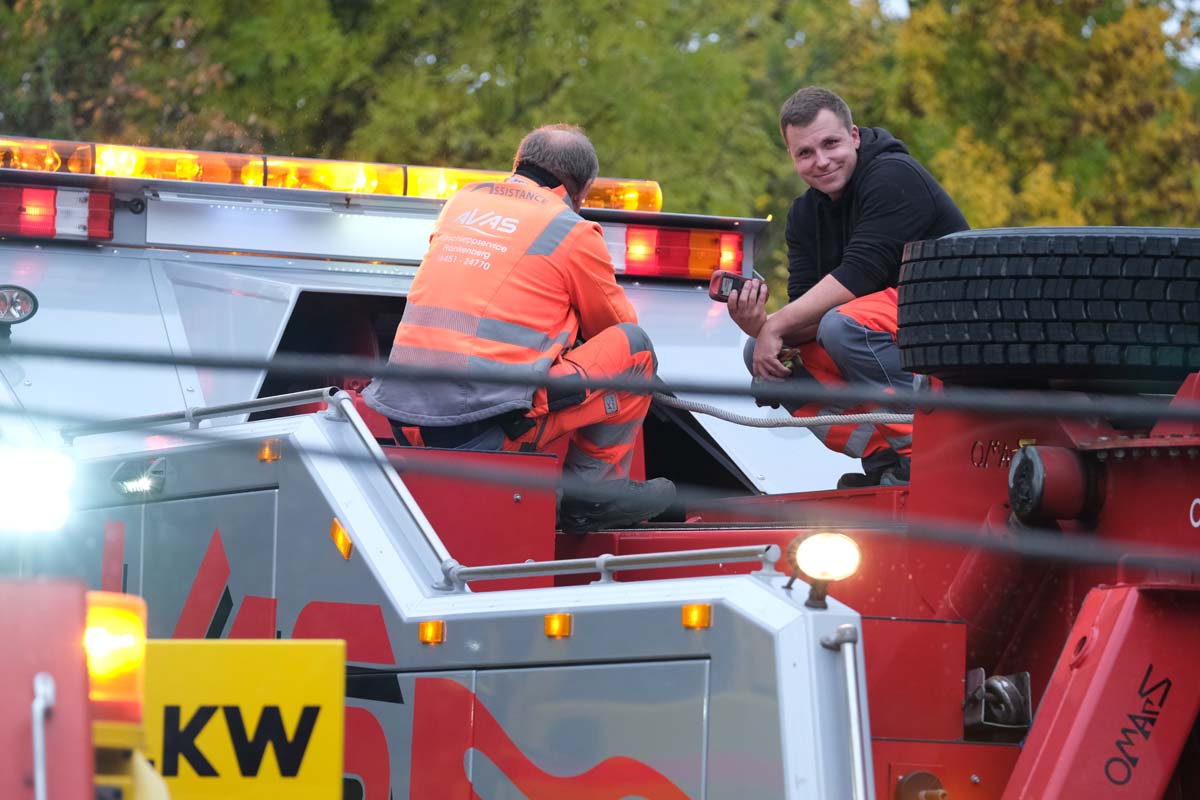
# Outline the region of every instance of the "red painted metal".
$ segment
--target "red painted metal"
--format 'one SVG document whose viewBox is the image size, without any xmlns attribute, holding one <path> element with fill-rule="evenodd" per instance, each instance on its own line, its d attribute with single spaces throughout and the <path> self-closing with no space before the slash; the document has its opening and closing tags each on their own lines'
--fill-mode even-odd
<svg viewBox="0 0 1200 800">
<path fill-rule="evenodd" d="M 27 800 L 33 799 L 32 765 L 33 759 L 30 717 L 34 675 L 42 671 L 50 674 L 55 682 L 56 703 L 46 722 L 48 798 L 62 800 L 93 796 L 93 757 L 88 708 L 88 677 L 83 647 L 86 613 L 85 586 L 77 583 L 0 581 L 0 624 L 0 642 L 4 643 L 0 664 L 0 797 Z"/>
<path fill-rule="evenodd" d="M 880 532 L 843 529 L 859 542 L 864 551 L 872 554 L 855 575 L 830 587 L 830 595 L 864 614 L 883 614 L 910 617 L 929 617 L 932 611 L 908 579 L 908 560 L 910 552 L 927 550 L 928 546 L 907 540 L 900 529 L 890 532 Z M 798 536 L 808 533 L 808 529 L 750 528 L 690 528 L 684 529 L 618 531 L 607 534 L 608 549 L 592 548 L 586 552 L 564 535 L 560 537 L 559 557 L 599 556 L 598 549 L 618 555 L 639 554 L 761 544 L 777 544 L 782 552 Z M 616 573 L 615 578 L 621 581 L 645 580 L 719 574 L 745 574 L 760 568 L 756 562 L 744 562 L 697 567 L 631 570 Z M 791 568 L 782 557 L 775 565 L 779 571 L 790 572 Z"/>
<path fill-rule="evenodd" d="M 1195 665 L 1200 661 L 1200 631 L 1195 624 L 1200 607 L 1200 592 L 1179 587 L 1120 586 L 1093 588 L 1079 614 L 1003 798 L 1007 800 L 1022 798 L 1075 797 L 1102 798 L 1161 797 L 1175 771 L 1176 762 L 1200 710 L 1200 684 L 1194 680 Z"/>
<path fill-rule="evenodd" d="M 593 532 L 584 534 L 557 533 L 555 541 L 555 559 L 592 558 L 605 554 L 618 554 L 620 532 Z M 562 575 L 554 577 L 554 585 L 558 586 L 587 584 L 599 578 L 599 573 L 583 574 Z"/>
<path fill-rule="evenodd" d="M 228 634 L 229 639 L 270 639 L 276 637 L 276 622 L 277 600 L 273 598 L 247 595 L 243 600 Z"/>
<path fill-rule="evenodd" d="M 1187 438 L 1194 444 L 1200 444 L 1200 421 L 1172 420 L 1162 420 L 1157 423 L 1150 432 L 1150 436 L 1154 438 Z M 1193 404 L 1200 402 L 1200 372 L 1188 376 L 1176 393 L 1172 401 L 1172 405 L 1176 405 L 1188 403 Z"/>
<path fill-rule="evenodd" d="M 913 740 L 890 740 L 875 738 L 872 743 L 876 794 L 877 800 L 893 800 L 899 779 L 910 772 L 925 771 L 939 777 L 951 800 L 999 800 L 1010 772 L 1020 752 L 1017 745 L 956 742 L 936 742 Z M 1064 799 L 1079 797 L 1068 794 Z M 1049 795 L 1040 800 L 1051 800 Z"/>
<path fill-rule="evenodd" d="M 1051 567 L 1047 562 L 1031 562 L 1018 556 L 1003 555 L 979 547 L 968 552 L 961 562 L 953 582 L 946 588 L 935 614 L 939 618 L 964 620 L 968 624 L 967 663 L 973 666 L 984 666 L 990 671 L 994 668 L 996 656 L 1011 638 L 1027 607 L 1030 595 L 1040 584 Z M 986 535 L 998 537 L 1010 537 L 1020 535 L 1008 525 L 1008 510 L 1003 507 L 994 507 L 982 530 Z"/>
<path fill-rule="evenodd" d="M 646 476 L 645 469 L 644 437 L 643 430 L 639 428 L 635 442 L 629 476 L 633 480 L 645 480 Z"/>
<path fill-rule="evenodd" d="M 846 518 L 850 515 L 867 515 L 881 523 L 902 519 L 908 499 L 908 486 L 896 486 L 773 495 L 760 495 L 722 499 L 711 504 L 700 504 L 688 508 L 689 522 L 713 524 L 743 524 L 747 522 L 813 524 Z"/>
<path fill-rule="evenodd" d="M 1035 708 L 1046 694 L 1036 722 L 1051 733 L 1028 739 L 1025 760 L 1056 775 L 1081 771 L 1102 754 L 1090 742 L 1120 739 L 1121 727 L 1102 734 L 1089 719 L 1129 713 L 1114 706 L 1130 677 L 1116 671 L 1136 656 L 1179 641 L 1198 606 L 1176 599 L 1184 590 L 1138 590 L 1137 615 L 1158 609 L 1143 629 L 1127 625 L 1111 652 L 1112 669 L 1085 682 L 1062 673 L 1064 642 L 1074 647 L 1073 623 L 1095 615 L 1095 587 L 1119 581 L 1192 585 L 1200 576 L 1149 573 L 1144 570 L 1064 566 L 928 543 L 905 535 L 922 520 L 954 524 L 995 536 L 1022 536 L 1008 506 L 1008 470 L 1019 447 L 1037 446 L 1047 469 L 1046 506 L 1063 535 L 1176 546 L 1195 537 L 1200 525 L 1200 491 L 1195 488 L 1200 455 L 1200 427 L 1163 422 L 1150 429 L 1117 429 L 1106 421 L 1008 417 L 941 411 L 916 414 L 913 485 L 766 497 L 737 497 L 690 508 L 688 525 L 539 538 L 552 527 L 553 496 L 539 518 L 513 506 L 510 485 L 465 507 L 458 493 L 462 478 L 404 474 L 453 554 L 465 564 L 642 553 L 762 543 L 786 544 L 814 528 L 845 530 L 859 542 L 865 558 L 858 574 L 831 587 L 831 595 L 861 612 L 878 797 L 890 798 L 898 776 L 917 769 L 937 774 L 952 798 L 1000 798 L 1019 753 L 1017 746 L 963 742 L 962 705 L 965 670 L 983 666 L 988 675 L 1029 671 Z M 1158 720 L 1153 736 L 1158 761 L 1142 761 L 1156 778 L 1152 790 L 1177 800 L 1200 780 L 1200 772 L 1173 771 L 1181 735 Z M 731 564 L 670 570 L 639 570 L 617 574 L 619 581 L 750 572 L 755 564 Z M 406 457 L 442 459 L 466 467 L 493 463 L 506 455 L 403 449 Z M 1014 789 L 1011 797 L 1086 797 L 1071 783 Z M 1180 703 L 1178 730 L 1191 731 L 1196 704 L 1175 688 L 1171 703 Z M 1200 398 L 1200 377 L 1192 376 L 1176 400 Z M 520 532 L 506 539 L 480 532 L 479 517 L 489 519 L 487 530 Z M 562 576 L 557 586 L 592 581 L 596 576 Z M 1184 655 L 1169 661 L 1182 670 Z"/>
<path fill-rule="evenodd" d="M 876 738 L 897 738 L 954 741 L 962 739 L 965 662 L 965 626 L 955 622 L 869 617 L 862 617 L 862 637 L 869 705 L 871 734 Z"/>
<path fill-rule="evenodd" d="M 172 638 L 205 638 L 223 593 L 227 588 L 230 571 L 230 566 L 219 530 L 215 529 L 175 627 Z"/>
<path fill-rule="evenodd" d="M 346 643 L 346 661 L 351 662 L 390 665 L 395 664 L 395 658 L 381 607 L 377 605 L 323 601 L 311 601 L 302 608 L 295 621 L 290 637 L 296 639 L 344 639 Z"/>
<path fill-rule="evenodd" d="M 913 477 L 907 509 L 909 517 L 922 517 L 948 522 L 978 523 L 983 521 L 992 507 L 1006 504 L 1008 468 L 1013 454 L 1023 440 L 1035 439 L 1040 443 L 1057 430 L 1053 420 L 1026 420 L 960 412 L 934 411 L 914 414 L 914 443 L 911 472 Z"/>
<path fill-rule="evenodd" d="M 123 581 L 124 563 L 124 541 L 125 527 L 123 522 L 117 521 L 107 521 L 104 523 L 103 536 L 101 578 L 100 588 L 105 591 L 116 592 L 124 591 Z"/>
<path fill-rule="evenodd" d="M 467 566 L 554 559 L 555 492 L 544 485 L 555 480 L 560 470 L 557 457 L 538 454 L 445 450 L 429 448 L 389 447 L 384 449 L 454 559 Z M 549 577 L 477 582 L 470 586 L 475 592 L 554 585 Z M 469 481 L 471 470 L 489 475 L 511 474 L 512 481 Z M 528 476 L 540 479 L 535 485 Z"/>
<path fill-rule="evenodd" d="M 375 438 L 383 442 L 394 442 L 394 437 L 389 420 L 377 411 L 366 404 L 358 390 L 345 389 L 351 396 L 355 409 L 362 418 L 368 429 Z"/>
<path fill-rule="evenodd" d="M 1079 518 L 1086 510 L 1091 493 L 1090 488 L 1091 480 L 1079 452 L 1071 447 L 1033 445 L 1026 449 L 1040 461 L 1044 474 L 1041 489 L 1041 497 L 1036 514 L 1043 520 L 1071 520 Z"/>
<path fill-rule="evenodd" d="M 345 710 L 344 729 L 344 774 L 360 781 L 363 791 L 363 800 L 390 800 L 391 770 L 386 734 L 378 720 L 372 712 L 364 708 L 347 706 Z"/>
<path fill-rule="evenodd" d="M 1012 635 L 990 671 L 1000 675 L 1026 671 L 1030 673 L 1032 704 L 1036 708 L 1060 654 L 1083 598 L 1076 598 L 1078 582 L 1074 570 L 1058 567 L 1047 572 L 1038 586 L 1029 594 L 1025 610 Z"/>
</svg>

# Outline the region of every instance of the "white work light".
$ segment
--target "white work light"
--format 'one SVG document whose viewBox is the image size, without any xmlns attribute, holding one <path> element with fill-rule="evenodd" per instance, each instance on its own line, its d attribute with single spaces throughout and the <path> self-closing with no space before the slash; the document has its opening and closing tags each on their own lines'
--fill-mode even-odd
<svg viewBox="0 0 1200 800">
<path fill-rule="evenodd" d="M 856 573 L 861 563 L 861 552 L 857 543 L 850 537 L 840 532 L 816 532 L 793 540 L 787 548 L 786 556 L 795 576 L 802 574 L 810 580 L 810 593 L 805 606 L 812 608 L 826 608 L 826 596 L 828 583 L 845 579 Z"/>
<path fill-rule="evenodd" d="M 789 557 L 796 568 L 814 580 L 835 581 L 844 579 L 856 573 L 861 563 L 861 552 L 856 542 L 845 534 L 838 532 L 818 532 L 794 541 L 795 549 L 789 547 Z"/>
<path fill-rule="evenodd" d="M 14 324 L 26 321 L 36 313 L 38 306 L 37 300 L 33 293 L 22 287 L 11 285 L 2 285 L 0 289 L 0 324 Z"/>
<path fill-rule="evenodd" d="M 165 487 L 167 467 L 167 459 L 159 457 L 148 462 L 139 460 L 121 463 L 111 478 L 111 484 L 121 495 L 145 498 L 160 495 Z"/>
<path fill-rule="evenodd" d="M 0 532 L 42 532 L 59 530 L 65 523 L 70 511 L 70 490 L 74 480 L 75 467 L 73 461 L 62 452 L 38 448 L 0 445 Z"/>
</svg>

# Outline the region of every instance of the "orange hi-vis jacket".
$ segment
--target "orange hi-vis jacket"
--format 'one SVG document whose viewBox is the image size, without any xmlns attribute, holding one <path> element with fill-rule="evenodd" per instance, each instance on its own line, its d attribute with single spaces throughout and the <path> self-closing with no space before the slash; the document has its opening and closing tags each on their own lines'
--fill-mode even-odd
<svg viewBox="0 0 1200 800">
<path fill-rule="evenodd" d="M 563 188 L 547 189 L 516 174 L 504 181 L 469 184 L 447 202 L 435 227 L 428 252 L 413 281 L 389 360 L 391 364 L 464 370 L 463 380 L 406 381 L 387 378 L 374 380 L 363 395 L 368 405 L 392 419 L 408 425 L 449 426 L 474 422 L 516 410 L 529 410 L 532 417 L 547 413 L 545 389 L 534 385 L 580 336 L 586 339 L 615 324 L 637 321 L 635 312 L 615 279 L 613 264 L 598 224 L 585 220 L 572 210 Z M 499 376 L 529 380 L 529 385 L 509 385 L 472 381 L 474 377 Z"/>
</svg>

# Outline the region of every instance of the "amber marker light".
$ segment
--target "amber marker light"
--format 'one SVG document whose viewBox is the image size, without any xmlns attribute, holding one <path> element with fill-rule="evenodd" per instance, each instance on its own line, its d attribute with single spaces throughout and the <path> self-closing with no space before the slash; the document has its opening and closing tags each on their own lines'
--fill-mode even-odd
<svg viewBox="0 0 1200 800">
<path fill-rule="evenodd" d="M 268 439 L 263 441 L 258 451 L 257 457 L 260 462 L 267 463 L 278 462 L 281 458 L 280 439 Z"/>
<path fill-rule="evenodd" d="M 146 604 L 140 597 L 120 593 L 92 591 L 87 594 L 86 629 L 84 639 L 89 678 L 89 693 L 94 720 L 109 722 L 137 722 L 141 720 L 146 640 Z"/>
<path fill-rule="evenodd" d="M 331 538 L 340 553 L 345 560 L 349 560 L 353 549 L 353 543 L 348 532 L 336 517 L 331 521 L 330 532 Z"/>
<path fill-rule="evenodd" d="M 696 604 L 687 604 L 682 606 L 681 623 L 683 627 L 690 629 L 706 629 L 711 627 L 712 619 L 712 609 L 711 604 L 703 603 Z"/>
<path fill-rule="evenodd" d="M 571 636 L 572 632 L 572 615 L 569 613 L 558 613 L 546 614 L 544 618 L 544 632 L 547 637 L 552 638 L 566 638 Z"/>
<path fill-rule="evenodd" d="M 445 642 L 445 624 L 443 620 L 427 620 L 419 623 L 418 636 L 421 643 L 428 645 L 437 645 Z"/>
</svg>

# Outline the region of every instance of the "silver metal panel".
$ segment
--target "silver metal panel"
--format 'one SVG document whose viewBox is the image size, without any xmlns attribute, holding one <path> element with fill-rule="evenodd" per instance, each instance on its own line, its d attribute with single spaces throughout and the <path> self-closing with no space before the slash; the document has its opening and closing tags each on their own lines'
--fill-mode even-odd
<svg viewBox="0 0 1200 800">
<path fill-rule="evenodd" d="M 106 525 L 112 527 L 123 543 L 120 554 L 123 579 L 123 590 L 133 594 L 141 594 L 142 508 L 138 506 L 120 506 L 109 508 L 74 512 L 62 531 L 41 537 L 33 574 L 41 576 L 68 577 L 80 580 L 91 589 L 101 589 L 101 584 Z"/>
<path fill-rule="evenodd" d="M 274 490 L 146 504 L 142 595 L 148 604 L 148 635 L 153 638 L 172 637 L 187 597 L 197 587 L 196 579 L 204 557 L 218 537 L 224 552 L 223 557 L 214 550 L 213 559 L 222 575 L 227 564 L 228 579 L 203 610 L 215 635 L 227 635 L 245 595 L 272 597 L 276 499 Z M 229 592 L 229 601 L 224 600 L 225 590 Z"/>
<path fill-rule="evenodd" d="M 347 422 L 330 415 L 315 415 L 299 428 L 291 441 L 298 449 L 308 451 L 297 458 L 283 458 L 280 485 L 280 542 L 278 565 L 282 621 L 286 604 L 294 598 L 302 603 L 305 598 L 383 604 L 386 614 L 406 615 L 408 606 L 419 598 L 437 593 L 433 586 L 442 580 L 441 560 L 425 541 L 421 528 L 432 529 L 415 502 L 409 506 L 392 485 L 392 467 L 371 462 L 355 429 Z M 350 560 L 345 562 L 330 540 L 331 517 L 338 516 L 356 545 Z M 356 462 L 318 453 L 358 453 Z"/>
<path fill-rule="evenodd" d="M 282 262 L 278 259 L 253 258 L 245 257 L 237 263 L 220 266 L 233 274 L 250 275 L 269 278 L 295 287 L 299 291 L 308 291 L 363 295 L 405 296 L 417 269 L 416 265 L 392 264 L 370 264 L 346 262 L 327 262 L 300 260 Z"/>
<path fill-rule="evenodd" d="M 405 209 L 404 214 L 329 203 L 296 204 L 227 198 L 207 199 L 165 192 L 149 197 L 146 212 L 147 244 L 193 248 L 368 259 L 420 258 L 426 250 L 438 209 Z"/>
<path fill-rule="evenodd" d="M 0 283 L 21 285 L 33 291 L 39 299 L 39 312 L 30 320 L 12 328 L 12 341 L 16 344 L 168 352 L 167 339 L 147 259 L 121 252 L 73 246 L 33 245 L 6 242 L 0 249 Z M 186 402 L 174 368 L 93 362 L 65 362 L 49 359 L 9 357 L 0 359 L 0 369 L 23 407 L 31 411 L 110 417 L 147 414 L 180 408 Z M 33 422 L 47 441 L 57 442 L 60 421 L 34 417 Z"/>
<path fill-rule="evenodd" d="M 341 603 L 375 607 L 381 610 L 393 655 L 416 642 L 415 634 L 398 640 L 398 632 L 403 630 L 401 609 L 381 586 L 381 581 L 365 548 L 370 547 L 366 526 L 380 526 L 381 521 L 351 487 L 335 489 L 320 476 L 315 479 L 309 470 L 311 464 L 290 452 L 281 464 L 282 472 L 279 494 L 279 539 L 276 562 L 278 609 L 278 625 L 284 637 L 291 636 L 298 618 L 310 602 Z M 336 516 L 355 543 L 349 559 L 344 558 L 331 539 L 330 526 Z M 333 459 L 318 459 L 317 463 L 335 473 L 339 471 Z M 430 592 L 434 579 L 431 574 L 424 588 Z M 348 658 L 355 661 L 353 649 Z"/>
<path fill-rule="evenodd" d="M 750 379 L 741 354 L 747 337 L 730 319 L 725 305 L 709 299 L 706 286 L 685 286 L 647 282 L 624 282 L 625 291 L 638 312 L 639 323 L 649 334 L 658 357 L 660 376 L 670 385 L 672 381 L 748 387 Z M 860 462 L 829 450 L 805 428 L 749 428 L 705 415 L 696 415 L 697 420 L 755 485 L 758 490 L 767 493 L 786 493 L 834 488 L 839 474 L 860 469 Z M 785 411 L 757 407 L 749 397 L 678 394 L 683 398 L 716 405 L 733 413 L 754 417 L 787 416 Z"/>
<path fill-rule="evenodd" d="M 218 355 L 267 360 L 275 352 L 298 292 L 286 283 L 238 274 L 195 258 L 189 263 L 155 260 L 156 275 L 161 275 L 160 285 L 165 325 L 170 333 L 172 349 L 177 356 Z M 190 405 L 211 405 L 235 402 L 256 397 L 265 373 L 241 370 L 188 369 L 184 389 Z"/>
<path fill-rule="evenodd" d="M 616 756 L 631 758 L 657 771 L 691 798 L 705 798 L 704 786 L 708 664 L 704 660 L 691 661 L 480 671 L 476 677 L 477 696 L 519 748 L 540 770 L 562 777 L 577 776 Z M 477 749 L 475 753 L 475 790 L 491 800 L 521 800 L 525 797 L 503 770 Z M 633 786 L 626 787 L 629 794 L 636 794 Z"/>
<path fill-rule="evenodd" d="M 316 291 L 336 293 L 373 295 L 405 295 L 420 262 L 386 261 L 358 262 L 299 257 L 289 258 L 238 253 L 234 254 L 206 253 L 202 255 L 183 250 L 158 249 L 149 251 L 156 262 L 202 263 L 207 267 L 235 277 L 250 276 L 293 287 L 298 291 Z"/>
<path fill-rule="evenodd" d="M 46 437 L 37 427 L 33 419 L 24 415 L 12 414 L 4 414 L 0 419 L 0 442 L 10 446 L 45 446 L 56 447 L 62 442 L 56 432 L 50 437 Z M 23 380 L 24 371 L 22 367 L 8 356 L 0 354 L 0 409 L 15 409 L 20 407 L 18 397 L 10 379 Z"/>
</svg>

